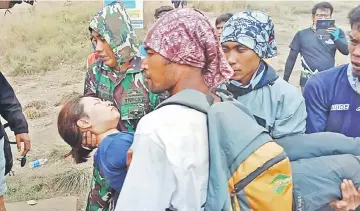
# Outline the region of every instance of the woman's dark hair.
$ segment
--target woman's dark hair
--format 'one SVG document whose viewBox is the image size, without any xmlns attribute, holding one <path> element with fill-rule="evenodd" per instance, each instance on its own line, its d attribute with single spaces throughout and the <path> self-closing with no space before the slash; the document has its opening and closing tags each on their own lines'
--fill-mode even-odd
<svg viewBox="0 0 360 211">
<path fill-rule="evenodd" d="M 350 23 L 351 27 L 355 24 L 360 24 L 360 5 L 356 7 L 351 10 L 348 16 Z"/>
<path fill-rule="evenodd" d="M 216 19 L 215 23 L 215 27 L 216 26 L 222 22 L 227 22 L 233 15 L 233 13 L 225 13 L 221 15 Z"/>
<path fill-rule="evenodd" d="M 330 13 L 332 16 L 334 8 L 333 7 L 331 3 L 327 2 L 320 2 L 322 3 L 318 3 L 313 7 L 312 11 L 312 15 L 315 15 L 317 10 L 319 9 L 323 10 L 328 9 L 330 10 Z"/>
<path fill-rule="evenodd" d="M 72 99 L 65 103 L 59 114 L 57 123 L 58 131 L 63 140 L 72 147 L 71 153 L 76 163 L 81 163 L 86 162 L 88 158 L 91 151 L 87 150 L 82 147 L 82 133 L 77 125 L 78 120 L 86 115 L 84 112 L 84 108 L 80 101 L 84 96 L 80 96 Z"/>
</svg>

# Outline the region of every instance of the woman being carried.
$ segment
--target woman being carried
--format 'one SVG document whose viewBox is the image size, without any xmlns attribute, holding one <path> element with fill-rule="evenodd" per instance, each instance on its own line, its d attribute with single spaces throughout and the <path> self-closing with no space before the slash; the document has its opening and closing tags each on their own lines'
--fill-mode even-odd
<svg viewBox="0 0 360 211">
<path fill-rule="evenodd" d="M 86 73 L 84 87 L 84 95 L 94 97 L 113 102 L 121 114 L 121 119 L 118 123 L 117 129 L 120 131 L 127 131 L 131 132 L 135 131 L 138 121 L 146 114 L 152 111 L 159 102 L 158 96 L 148 91 L 144 84 L 144 73 L 141 68 L 142 58 L 137 56 L 139 46 L 135 32 L 131 24 L 130 18 L 123 4 L 117 0 L 107 5 L 92 17 L 88 28 L 91 35 L 97 59 L 94 63 L 90 65 Z M 109 209 L 112 189 L 105 190 L 108 183 L 99 172 L 94 171 L 93 180 L 89 197 L 88 207 L 100 207 L 97 209 L 90 210 L 104 210 Z M 89 133 L 84 134 L 84 141 L 88 142 L 83 146 L 91 148 L 96 147 L 92 138 L 94 136 Z"/>
<path fill-rule="evenodd" d="M 79 154 L 82 149 L 82 145 L 81 134 L 89 131 L 97 135 L 97 140 L 99 144 L 99 148 L 94 160 L 95 160 L 94 168 L 104 175 L 106 180 L 110 182 L 110 186 L 117 190 L 117 194 L 122 191 L 121 197 L 131 195 L 127 198 L 131 201 L 135 201 L 143 197 L 147 197 L 155 200 L 157 196 L 153 194 L 149 195 L 147 189 L 151 181 L 142 181 L 136 180 L 139 176 L 130 171 L 135 168 L 142 169 L 151 169 L 151 167 L 144 168 L 145 160 L 139 160 L 142 156 L 136 156 L 132 166 L 129 172 L 130 175 L 122 190 L 122 186 L 126 172 L 126 152 L 129 148 L 131 144 L 130 137 L 125 138 L 126 136 L 115 129 L 120 116 L 118 111 L 109 103 L 103 102 L 95 98 L 82 97 L 68 102 L 63 108 L 60 113 L 58 122 L 59 132 L 65 141 L 74 149 L 73 152 Z M 339 186 L 343 179 L 349 179 L 353 180 L 356 187 L 360 187 L 360 158 L 352 155 L 336 155 L 297 160 L 291 162 L 292 176 L 294 185 L 295 201 L 294 205 L 298 205 L 298 196 L 302 200 L 300 204 L 303 209 L 307 211 L 313 211 L 323 206 L 331 201 L 341 197 Z M 186 33 L 193 38 L 188 40 L 199 40 L 201 44 L 205 40 L 197 39 L 196 33 L 192 33 L 193 28 L 187 23 L 192 23 L 196 21 L 201 21 L 206 24 L 204 29 L 209 30 L 213 35 L 213 39 L 207 47 L 210 48 L 214 47 L 211 43 L 217 43 L 215 32 L 212 28 L 208 20 L 198 11 L 190 9 L 178 10 L 165 15 L 153 28 L 150 32 L 158 34 L 159 26 L 167 27 L 171 24 L 182 24 L 189 33 Z M 147 63 L 149 67 L 159 67 L 153 64 L 159 65 L 164 70 L 163 66 L 177 62 L 170 57 L 161 61 L 157 60 L 161 55 L 155 50 L 150 47 L 155 40 L 150 39 L 145 42 L 152 59 L 147 59 Z M 239 121 L 239 128 L 255 127 L 256 121 L 251 122 Z M 141 142 L 134 143 L 134 153 L 136 154 Z M 184 18 L 180 20 L 176 19 L 178 13 L 185 13 Z M 285 151 L 292 157 L 291 150 L 284 147 Z M 129 204 L 129 201 L 123 201 L 119 198 L 120 204 Z M 313 150 L 319 152 L 315 145 L 307 151 Z M 137 204 L 138 207 L 149 206 L 148 204 Z M 155 68 L 147 71 L 159 71 L 159 68 Z M 349 152 L 342 152 L 338 154 L 352 154 Z M 328 151 L 333 152 L 339 150 L 336 148 Z M 156 83 L 159 78 L 152 78 Z M 136 190 L 131 193 L 130 188 Z M 277 210 L 284 210 L 283 206 Z M 180 28 L 171 28 L 176 31 Z M 85 156 L 78 156 L 77 159 L 81 158 Z M 136 206 L 132 204 L 127 207 Z M 215 68 L 214 71 L 221 71 Z M 221 55 L 223 61 L 225 57 Z M 264 197 L 259 194 L 259 198 Z M 150 157 L 155 155 L 151 153 Z M 198 49 L 203 53 L 202 49 Z M 360 153 L 353 153 L 359 155 Z"/>
<path fill-rule="evenodd" d="M 92 97 L 77 97 L 67 102 L 59 113 L 58 122 L 58 129 L 61 137 L 71 146 L 74 159 L 79 163 L 87 160 L 88 151 L 83 152 L 82 143 L 82 133 L 89 131 L 96 135 L 97 139 L 98 149 L 94 157 L 94 172 L 102 174 L 109 183 L 109 187 L 115 191 L 113 193 L 115 202 L 122 188 L 127 172 L 127 168 L 131 158 L 127 152 L 133 141 L 133 134 L 128 132 L 119 132 L 116 128 L 120 115 L 117 109 L 109 102 Z M 279 141 L 278 142 L 286 151 L 292 163 L 293 177 L 295 185 L 295 193 L 302 196 L 305 203 L 304 208 L 311 211 L 314 206 L 323 206 L 325 201 L 329 202 L 327 198 L 333 200 L 332 196 L 340 193 L 337 185 L 333 185 L 341 182 L 342 179 L 353 179 L 357 188 L 360 184 L 358 180 L 360 162 L 358 157 L 347 155 L 327 156 L 336 151 L 340 154 L 349 154 L 360 155 L 360 149 L 357 145 L 358 140 L 330 133 L 319 133 L 317 134 L 303 134 L 301 143 L 305 146 L 309 146 L 306 155 L 301 156 L 298 150 L 294 149 L 291 139 L 298 136 L 290 136 Z M 334 148 L 336 142 L 347 142 L 351 147 Z M 317 198 L 314 202 L 312 193 L 316 189 L 321 190 L 320 186 L 325 188 L 318 192 Z M 322 151 L 323 157 L 311 158 L 316 157 L 323 146 L 327 146 Z M 314 139 L 320 139 L 326 137 L 327 141 L 319 141 L 318 144 L 314 143 Z M 341 166 L 345 160 L 348 166 Z M 93 210 L 97 207 L 88 207 L 88 210 Z M 330 168 L 330 163 L 337 164 Z M 320 183 L 318 178 L 322 178 Z"/>
<path fill-rule="evenodd" d="M 99 203 L 88 203 L 86 211 L 101 210 L 112 210 L 114 207 L 123 184 L 127 171 L 127 162 L 130 158 L 127 153 L 133 141 L 133 132 L 119 132 L 116 128 L 120 118 L 120 114 L 117 108 L 109 101 L 103 101 L 98 98 L 92 97 L 77 97 L 67 102 L 59 113 L 58 120 L 58 130 L 60 135 L 64 140 L 68 144 L 72 147 L 71 153 L 77 164 L 78 163 L 86 162 L 88 157 L 89 151 L 84 149 L 82 145 L 82 133 L 89 131 L 96 135 L 98 149 L 94 156 L 94 176 L 101 175 L 106 179 L 102 181 L 93 181 L 91 186 L 94 186 L 94 182 L 98 182 L 102 184 L 99 191 L 107 194 L 99 196 L 91 192 L 90 195 L 96 198 L 91 198 Z M 109 201 L 114 201 L 113 207 L 108 207 Z M 114 191 L 108 193 L 109 188 Z M 106 201 L 104 198 L 110 198 Z M 103 199 L 96 199 L 100 197 Z"/>
</svg>

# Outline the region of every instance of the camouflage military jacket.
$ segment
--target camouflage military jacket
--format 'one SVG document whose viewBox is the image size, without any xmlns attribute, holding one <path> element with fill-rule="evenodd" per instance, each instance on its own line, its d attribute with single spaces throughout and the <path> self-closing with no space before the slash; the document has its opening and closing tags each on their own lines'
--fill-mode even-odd
<svg viewBox="0 0 360 211">
<path fill-rule="evenodd" d="M 149 92 L 149 91 L 144 84 L 144 73 L 141 69 L 141 57 L 134 57 L 131 62 L 126 72 L 122 73 L 118 71 L 114 71 L 114 69 L 103 66 L 101 61 L 94 63 L 88 70 L 86 74 L 84 90 L 84 95 L 89 96 L 95 96 L 101 99 L 114 102 L 121 114 L 121 120 L 118 129 L 121 131 L 134 131 L 140 118 L 154 109 L 159 102 L 158 96 Z"/>
<path fill-rule="evenodd" d="M 87 204 L 86 207 L 86 211 L 110 211 L 114 210 L 118 195 L 115 192 L 110 186 L 109 182 L 107 182 L 98 169 L 94 166 L 92 179 L 91 182 L 91 190 L 88 196 Z"/>
</svg>

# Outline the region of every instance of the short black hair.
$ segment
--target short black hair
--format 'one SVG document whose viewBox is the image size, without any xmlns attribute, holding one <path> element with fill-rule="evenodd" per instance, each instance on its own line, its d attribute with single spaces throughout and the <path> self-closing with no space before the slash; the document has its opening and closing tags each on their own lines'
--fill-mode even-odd
<svg viewBox="0 0 360 211">
<path fill-rule="evenodd" d="M 352 9 L 348 15 L 348 16 L 350 23 L 351 27 L 355 24 L 360 24 L 360 5 Z"/>
<path fill-rule="evenodd" d="M 331 16 L 333 13 L 334 8 L 333 7 L 331 3 L 327 2 L 320 2 L 322 3 L 318 3 L 313 7 L 312 11 L 312 15 L 315 15 L 317 10 L 320 9 L 324 10 L 325 9 L 329 9 L 330 11 Z"/>
<path fill-rule="evenodd" d="M 225 13 L 221 15 L 216 19 L 215 24 L 216 25 L 220 24 L 222 22 L 227 22 L 233 15 L 233 13 Z"/>
</svg>

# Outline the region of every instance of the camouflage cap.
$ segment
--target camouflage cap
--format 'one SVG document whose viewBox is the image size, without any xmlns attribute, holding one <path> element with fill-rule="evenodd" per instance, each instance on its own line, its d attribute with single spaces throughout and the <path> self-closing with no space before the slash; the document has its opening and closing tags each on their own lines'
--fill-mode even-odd
<svg viewBox="0 0 360 211">
<path fill-rule="evenodd" d="M 89 27 L 93 30 L 100 34 L 107 42 L 111 47 L 118 61 L 118 65 L 122 65 L 124 62 L 128 61 L 133 58 L 137 54 L 139 46 L 137 38 L 129 17 L 124 6 L 121 2 L 116 1 L 106 6 L 91 19 Z"/>
</svg>

